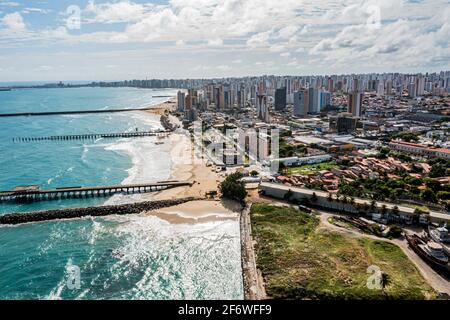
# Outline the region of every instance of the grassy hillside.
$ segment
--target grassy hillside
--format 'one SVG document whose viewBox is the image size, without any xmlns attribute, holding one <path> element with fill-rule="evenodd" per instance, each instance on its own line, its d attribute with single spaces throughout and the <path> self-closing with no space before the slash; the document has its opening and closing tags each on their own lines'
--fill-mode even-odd
<svg viewBox="0 0 450 320">
<path fill-rule="evenodd" d="M 251 211 L 251 217 L 253 234 L 257 242 L 256 249 L 258 267 L 262 270 L 268 295 L 273 298 L 352 299 L 417 299 L 434 298 L 435 294 L 400 248 L 390 243 L 364 238 L 356 238 L 346 235 L 317 228 L 319 223 L 318 219 L 291 208 L 284 208 L 262 204 L 254 204 Z M 367 268 L 372 265 L 378 266 L 389 277 L 389 284 L 383 289 L 368 289 L 367 280 L 371 274 L 367 272 Z"/>
</svg>

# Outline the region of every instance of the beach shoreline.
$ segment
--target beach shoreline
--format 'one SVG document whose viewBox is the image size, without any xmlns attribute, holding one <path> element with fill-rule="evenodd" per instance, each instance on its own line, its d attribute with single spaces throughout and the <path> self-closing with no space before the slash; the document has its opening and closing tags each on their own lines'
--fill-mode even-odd
<svg viewBox="0 0 450 320">
<path fill-rule="evenodd" d="M 221 220 L 238 219 L 237 213 L 241 208 L 236 203 L 210 200 L 206 199 L 206 193 L 213 191 L 217 191 L 222 178 L 217 174 L 212 166 L 208 167 L 205 160 L 200 153 L 196 152 L 195 146 L 191 141 L 190 133 L 186 130 L 182 129 L 181 121 L 176 117 L 170 114 L 169 115 L 171 123 L 176 125 L 180 128 L 172 132 L 169 136 L 160 141 L 168 145 L 170 166 L 170 173 L 168 180 L 188 181 L 192 182 L 192 186 L 186 186 L 165 190 L 150 194 L 143 194 L 144 200 L 164 200 L 188 197 L 195 197 L 205 199 L 204 201 L 187 203 L 180 207 L 168 208 L 176 211 L 169 212 L 159 211 L 147 212 L 171 223 L 200 223 Z M 177 101 L 177 97 L 174 96 L 166 101 L 153 106 L 152 108 L 142 112 L 160 116 L 176 111 Z M 222 214 L 215 214 L 216 210 Z"/>
</svg>

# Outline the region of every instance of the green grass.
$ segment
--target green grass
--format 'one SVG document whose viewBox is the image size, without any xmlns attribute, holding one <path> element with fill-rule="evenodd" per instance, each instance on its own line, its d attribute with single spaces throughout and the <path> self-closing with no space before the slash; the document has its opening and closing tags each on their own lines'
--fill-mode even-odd
<svg viewBox="0 0 450 320">
<path fill-rule="evenodd" d="M 292 299 L 306 298 L 313 299 L 413 299 L 435 298 L 435 293 L 422 277 L 400 248 L 390 243 L 364 238 L 358 238 L 322 229 L 318 230 L 319 220 L 295 209 L 272 206 L 264 204 L 253 204 L 251 212 L 252 229 L 256 242 L 257 263 L 264 276 L 268 296 L 273 298 Z M 390 283 L 384 290 L 378 289 L 372 290 L 368 289 L 366 284 L 369 276 L 366 269 L 373 264 L 389 275 Z"/>
<path fill-rule="evenodd" d="M 297 167 L 290 167 L 288 170 L 289 174 L 293 175 L 294 174 L 310 174 L 315 173 L 322 170 L 330 170 L 333 168 L 339 168 L 339 167 L 335 162 L 331 161 L 332 162 L 327 162 L 315 164 L 310 164 L 304 165 Z"/>
<path fill-rule="evenodd" d="M 413 208 L 414 209 L 418 209 L 426 212 L 430 212 L 430 209 L 428 207 L 419 205 L 411 204 L 407 203 L 403 203 L 400 205 L 407 207 Z"/>
</svg>

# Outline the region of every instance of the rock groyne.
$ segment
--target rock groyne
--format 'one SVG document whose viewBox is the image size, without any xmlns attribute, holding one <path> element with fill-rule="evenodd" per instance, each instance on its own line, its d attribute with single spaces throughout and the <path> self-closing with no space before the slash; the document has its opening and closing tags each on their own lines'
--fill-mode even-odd
<svg viewBox="0 0 450 320">
<path fill-rule="evenodd" d="M 0 216 L 0 224 L 9 225 L 13 225 L 27 223 L 63 219 L 71 219 L 89 216 L 98 217 L 98 216 L 138 214 L 146 211 L 150 211 L 178 205 L 183 203 L 202 199 L 194 197 L 187 197 L 185 198 L 142 202 L 138 203 L 115 205 L 93 207 L 64 209 L 21 213 L 13 213 Z"/>
<path fill-rule="evenodd" d="M 162 114 L 160 120 L 161 124 L 166 131 L 175 131 L 177 128 L 177 126 L 171 123 L 170 119 L 168 115 L 164 114 L 163 116 Z"/>
</svg>

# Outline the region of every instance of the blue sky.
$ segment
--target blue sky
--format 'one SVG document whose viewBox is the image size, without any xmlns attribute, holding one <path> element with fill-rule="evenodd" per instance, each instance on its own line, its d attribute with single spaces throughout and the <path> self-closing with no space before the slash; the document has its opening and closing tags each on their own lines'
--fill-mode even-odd
<svg viewBox="0 0 450 320">
<path fill-rule="evenodd" d="M 271 74 L 292 75 L 375 72 L 414 72 L 450 70 L 450 0 L 444 0 L 244 0 L 171 0 L 167 1 L 111 0 L 84 1 L 70 0 L 35 1 L 0 0 L 0 81 L 112 80 L 138 78 L 193 78 Z"/>
</svg>

